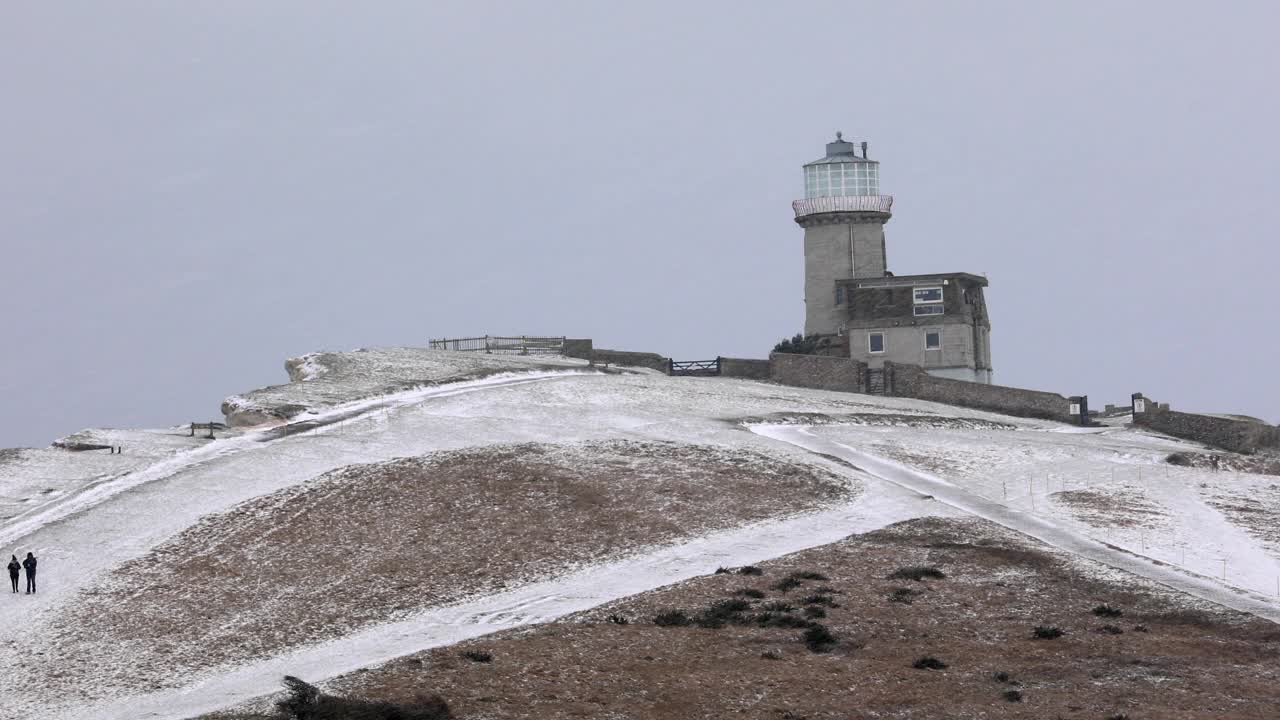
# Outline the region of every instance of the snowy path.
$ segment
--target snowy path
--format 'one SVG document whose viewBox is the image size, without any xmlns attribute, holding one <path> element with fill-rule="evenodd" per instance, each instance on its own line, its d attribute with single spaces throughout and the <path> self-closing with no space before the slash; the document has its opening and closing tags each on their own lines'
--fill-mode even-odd
<svg viewBox="0 0 1280 720">
<path fill-rule="evenodd" d="M 176 690 L 92 705 L 44 716 L 56 720 L 134 720 L 140 718 L 181 720 L 278 691 L 281 676 L 289 673 L 316 682 L 422 650 L 453 644 L 470 638 L 524 625 L 545 622 L 605 603 L 713 572 L 717 567 L 750 564 L 829 543 L 899 521 L 947 510 L 915 493 L 888 483 L 870 481 L 859 500 L 829 510 L 728 530 L 605 565 L 586 568 L 566 576 L 473 601 L 423 612 L 403 621 L 379 626 L 333 641 L 243 667 Z"/>
<path fill-rule="evenodd" d="M 1280 623 L 1280 607 L 1275 600 L 1259 594 L 1231 587 L 1205 577 L 1186 573 L 1159 561 L 1096 541 L 1047 521 L 984 498 L 949 482 L 818 436 L 805 427 L 764 425 L 751 428 L 756 433 L 812 451 L 844 459 L 883 480 L 917 492 L 931 495 L 938 500 L 965 512 L 991 521 L 1083 558 L 1138 575 L 1184 593 L 1230 608 Z"/>
</svg>

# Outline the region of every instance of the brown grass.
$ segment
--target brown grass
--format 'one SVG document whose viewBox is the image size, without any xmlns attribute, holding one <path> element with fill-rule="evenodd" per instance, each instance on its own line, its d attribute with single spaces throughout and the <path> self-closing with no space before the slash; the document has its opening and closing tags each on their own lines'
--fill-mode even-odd
<svg viewBox="0 0 1280 720">
<path fill-rule="evenodd" d="M 468 641 L 464 646 L 493 653 L 493 663 L 482 666 L 459 657 L 459 646 L 425 652 L 330 683 L 340 693 L 395 700 L 422 690 L 439 690 L 462 718 L 632 718 L 638 720 L 704 717 L 757 719 L 946 718 L 1104 718 L 1124 712 L 1136 720 L 1273 719 L 1280 696 L 1280 633 L 1274 624 L 1236 613 L 1149 593 L 1138 580 L 1121 584 L 1086 577 L 1061 557 L 982 521 L 923 520 L 907 523 L 763 564 L 765 575 L 755 578 L 726 575 L 708 576 L 601 607 L 560 622 Z M 797 570 L 818 570 L 830 578 L 818 583 L 836 590 L 839 608 L 826 608 L 825 623 L 842 641 L 831 653 L 815 654 L 802 645 L 799 630 L 729 624 L 721 629 L 655 627 L 649 620 L 659 610 L 678 608 L 695 611 L 749 583 L 777 600 L 769 585 Z M 897 583 L 883 579 L 897 567 L 923 564 L 944 568 L 948 579 L 910 584 L 923 591 L 910 605 L 888 599 Z M 1051 641 L 1031 639 L 1036 625 L 1058 626 L 1066 635 Z M 947 669 L 925 672 L 911 666 L 924 655 L 945 661 Z M 1091 609 L 1104 603 L 1124 610 L 1121 618 L 1097 618 Z M 1021 703 L 1009 703 L 1003 695 L 1013 688 L 1023 693 Z M 626 626 L 606 622 L 611 613 L 632 619 Z M 1125 630 L 1119 635 L 1102 630 L 1106 624 Z M 224 718 L 253 718 L 252 714 L 227 713 Z"/>
<path fill-rule="evenodd" d="M 1131 527 L 1154 528 L 1165 515 L 1157 505 L 1135 491 L 1118 489 L 1102 491 L 1096 490 L 1074 490 L 1055 492 L 1050 495 L 1051 499 L 1065 507 L 1076 519 L 1096 527 Z"/>
<path fill-rule="evenodd" d="M 153 688 L 181 682 L 183 672 L 261 657 L 470 596 L 497 592 L 514 584 L 553 576 L 569 567 L 743 523 L 815 508 L 851 494 L 845 480 L 815 466 L 793 464 L 746 451 L 665 443 L 612 441 L 573 446 L 523 445 L 464 450 L 338 470 L 303 485 L 260 498 L 208 518 L 137 561 L 129 562 L 50 620 L 24 681 L 50 689 L 95 694 L 118 688 Z"/>
</svg>

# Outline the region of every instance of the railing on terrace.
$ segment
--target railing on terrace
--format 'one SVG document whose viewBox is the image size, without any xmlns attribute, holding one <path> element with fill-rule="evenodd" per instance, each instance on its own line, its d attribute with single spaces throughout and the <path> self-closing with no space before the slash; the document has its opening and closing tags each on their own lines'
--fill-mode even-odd
<svg viewBox="0 0 1280 720">
<path fill-rule="evenodd" d="M 811 198 L 793 201 L 793 209 L 797 218 L 815 214 L 839 212 L 869 212 L 890 213 L 894 197 L 885 195 L 875 196 L 836 196 Z"/>
<path fill-rule="evenodd" d="M 429 344 L 431 349 L 442 350 L 528 355 L 533 354 L 562 354 L 566 337 L 534 336 L 486 336 L 479 337 L 431 340 Z"/>
</svg>

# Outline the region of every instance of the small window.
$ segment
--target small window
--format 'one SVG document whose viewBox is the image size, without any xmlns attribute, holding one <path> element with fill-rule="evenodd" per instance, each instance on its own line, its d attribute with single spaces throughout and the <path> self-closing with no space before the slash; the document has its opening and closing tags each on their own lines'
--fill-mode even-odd
<svg viewBox="0 0 1280 720">
<path fill-rule="evenodd" d="M 869 333 L 868 338 L 868 349 L 870 353 L 880 353 L 884 352 L 884 334 L 876 332 L 878 333 Z"/>
<path fill-rule="evenodd" d="M 836 290 L 835 301 L 836 305 L 843 305 L 845 301 L 845 290 L 843 286 L 837 286 Z"/>
<path fill-rule="evenodd" d="M 914 301 L 916 304 L 939 303 L 943 302 L 943 287 L 926 287 L 924 288 L 914 288 Z"/>
<path fill-rule="evenodd" d="M 918 316 L 939 315 L 944 314 L 944 307 L 941 305 L 922 305 L 913 307 L 914 315 Z"/>
<path fill-rule="evenodd" d="M 927 332 L 925 335 L 925 349 L 927 350 L 940 349 L 940 332 Z"/>
</svg>

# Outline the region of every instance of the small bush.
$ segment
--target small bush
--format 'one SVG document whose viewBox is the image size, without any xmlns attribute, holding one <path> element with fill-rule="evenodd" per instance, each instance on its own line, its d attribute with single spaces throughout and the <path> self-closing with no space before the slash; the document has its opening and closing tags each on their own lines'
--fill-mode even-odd
<svg viewBox="0 0 1280 720">
<path fill-rule="evenodd" d="M 1060 629 L 1053 626 L 1036 626 L 1033 631 L 1034 638 L 1039 639 L 1056 639 L 1062 637 L 1065 633 Z"/>
<path fill-rule="evenodd" d="M 368 701 L 325 695 L 318 688 L 292 676 L 285 676 L 283 683 L 289 695 L 277 702 L 276 707 L 282 717 L 297 720 L 350 720 L 356 718 L 363 720 L 450 720 L 453 716 L 446 702 L 438 695 L 423 693 L 407 704 Z"/>
<path fill-rule="evenodd" d="M 936 658 L 930 656 L 926 656 L 918 659 L 913 663 L 912 667 L 916 669 L 942 670 L 948 667 L 946 663 Z"/>
<path fill-rule="evenodd" d="M 908 579 L 916 581 L 921 581 L 927 578 L 936 579 L 943 579 L 946 577 L 944 573 L 936 567 L 928 566 L 911 566 L 900 568 L 889 575 L 887 579 Z"/>
<path fill-rule="evenodd" d="M 1100 633 L 1115 635 L 1122 634 L 1124 630 L 1114 625 L 1103 625 L 1099 630 Z"/>
<path fill-rule="evenodd" d="M 808 621 L 789 614 L 770 612 L 764 612 L 755 616 L 754 621 L 760 627 L 799 628 L 805 628 L 809 627 L 813 624 Z"/>
<path fill-rule="evenodd" d="M 462 656 L 475 662 L 482 663 L 491 663 L 493 658 L 491 653 L 483 651 L 469 650 L 462 653 Z"/>
<path fill-rule="evenodd" d="M 728 574 L 733 572 L 729 569 L 722 566 L 717 568 L 714 572 L 715 575 Z"/>
<path fill-rule="evenodd" d="M 1009 673 L 1002 671 L 994 673 L 993 678 L 999 682 L 1006 683 L 1010 681 L 1010 677 Z"/>
<path fill-rule="evenodd" d="M 773 347 L 773 352 L 797 354 L 814 354 L 828 349 L 831 345 L 830 337 L 814 334 L 807 335 L 797 334 L 791 338 L 784 338 Z"/>
<path fill-rule="evenodd" d="M 802 636 L 802 640 L 810 651 L 817 653 L 823 653 L 828 652 L 836 647 L 839 643 L 838 638 L 827 628 L 820 624 L 814 623 L 806 630 Z"/>
<path fill-rule="evenodd" d="M 762 604 L 760 610 L 779 613 L 788 613 L 794 610 L 793 606 L 783 601 L 774 601 Z"/>
<path fill-rule="evenodd" d="M 803 614 L 806 618 L 812 619 L 825 618 L 827 615 L 826 610 L 821 607 L 815 606 L 804 607 Z"/>
<path fill-rule="evenodd" d="M 753 576 L 758 576 L 763 575 L 763 570 L 756 566 L 745 566 L 738 569 L 737 573 L 740 575 Z"/>
<path fill-rule="evenodd" d="M 837 594 L 841 594 L 840 591 L 830 586 L 824 585 L 815 589 L 816 593 L 833 595 Z"/>
<path fill-rule="evenodd" d="M 803 581 L 793 577 L 786 577 L 773 585 L 772 588 L 784 593 L 802 585 Z"/>
<path fill-rule="evenodd" d="M 629 620 L 625 617 L 617 614 L 612 614 L 607 617 L 607 621 L 610 623 L 620 625 L 625 625 L 629 624 Z"/>
<path fill-rule="evenodd" d="M 734 591 L 734 595 L 757 599 L 761 599 L 765 597 L 765 592 L 752 588 L 743 588 Z"/>
<path fill-rule="evenodd" d="M 897 588 L 890 594 L 889 599 L 891 602 L 895 602 L 907 604 L 913 603 L 915 597 L 923 594 L 923 591 L 907 588 Z"/>
<path fill-rule="evenodd" d="M 1123 615 L 1123 611 L 1105 604 L 1096 606 L 1092 611 L 1094 615 L 1101 617 L 1119 617 Z"/>
<path fill-rule="evenodd" d="M 1147 626 L 1140 624 L 1134 626 L 1133 631 L 1135 632 L 1148 633 L 1149 629 Z"/>
<path fill-rule="evenodd" d="M 1194 466 L 1194 458 L 1191 454 L 1183 452 L 1176 452 L 1169 455 L 1166 459 L 1166 463 L 1179 466 L 1189 467 Z"/>
<path fill-rule="evenodd" d="M 686 613 L 680 610 L 672 610 L 660 613 L 654 617 L 654 624 L 663 627 L 672 627 L 687 626 L 692 622 Z"/>
<path fill-rule="evenodd" d="M 1003 692 L 1002 697 L 1008 702 L 1022 702 L 1023 698 L 1023 695 L 1021 691 L 1014 689 Z"/>
<path fill-rule="evenodd" d="M 801 580 L 807 580 L 826 581 L 830 579 L 827 576 L 821 573 L 812 571 L 802 571 L 802 572 L 791 573 L 791 577 Z"/>
<path fill-rule="evenodd" d="M 808 596 L 801 601 L 802 604 L 807 605 L 822 605 L 833 608 L 839 607 L 830 595 L 815 594 Z"/>
</svg>

